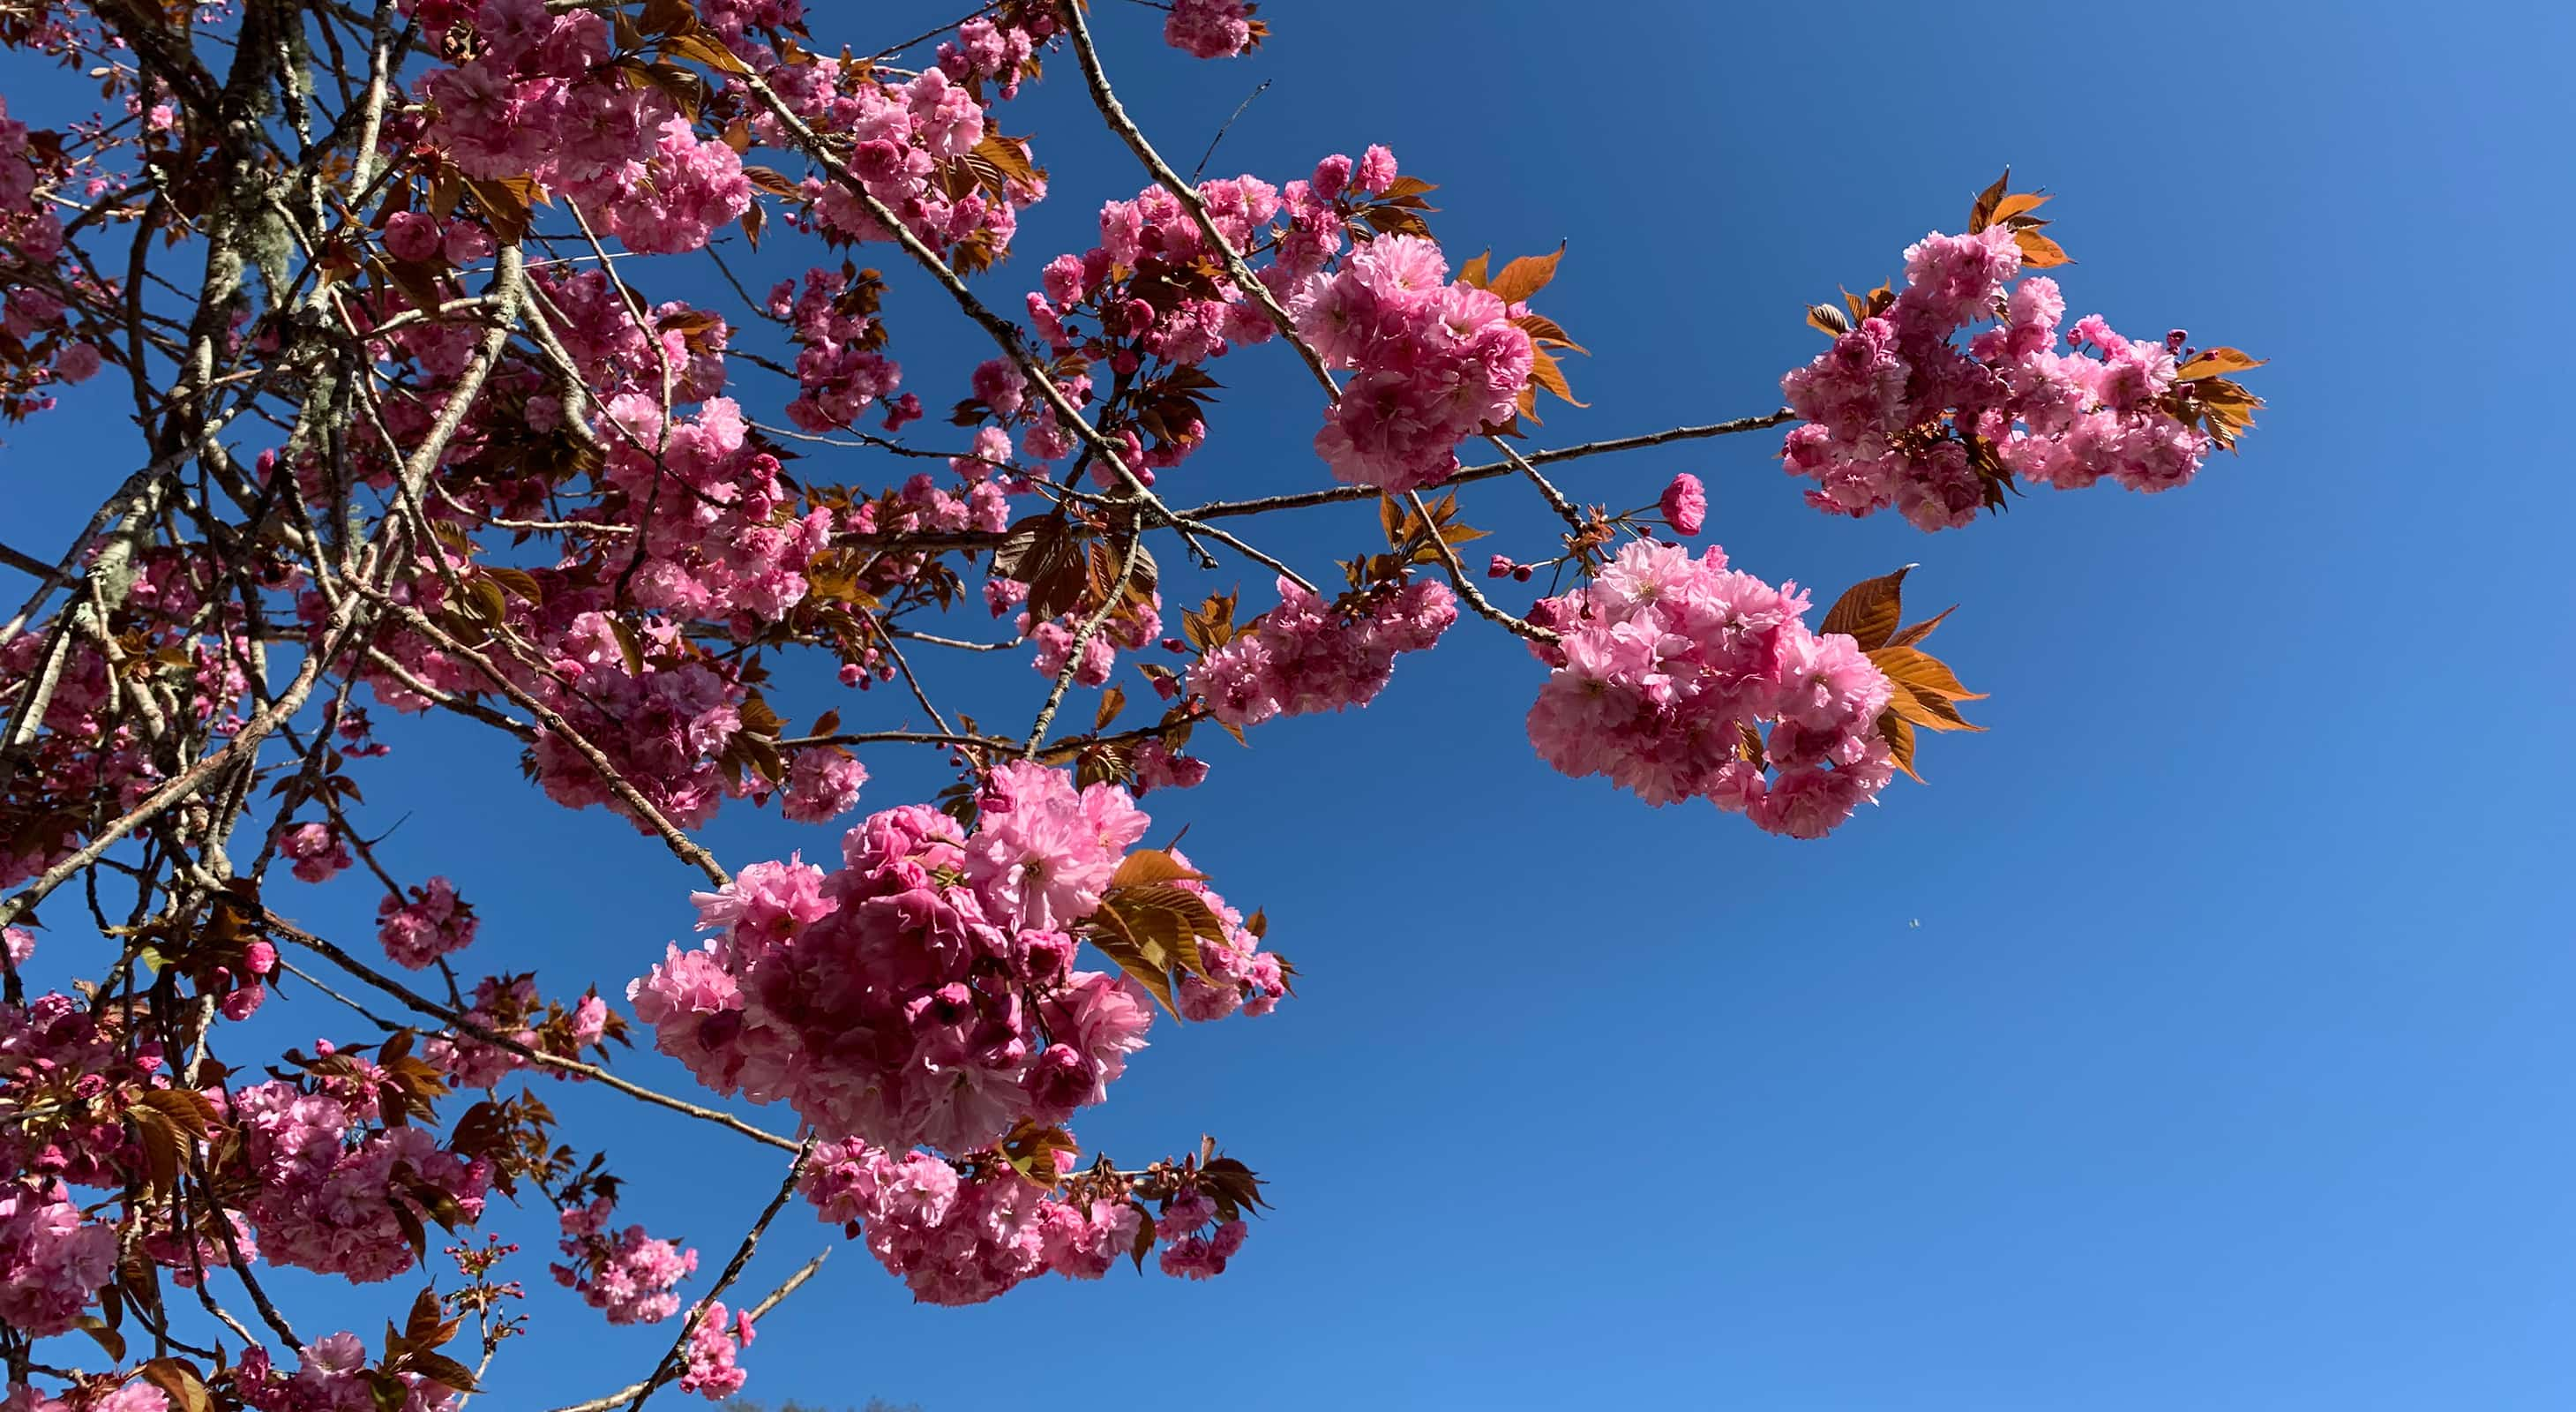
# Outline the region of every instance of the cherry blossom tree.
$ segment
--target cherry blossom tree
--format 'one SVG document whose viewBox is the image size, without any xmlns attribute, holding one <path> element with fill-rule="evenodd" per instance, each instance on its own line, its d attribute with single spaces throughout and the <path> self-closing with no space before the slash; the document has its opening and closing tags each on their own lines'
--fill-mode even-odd
<svg viewBox="0 0 2576 1412">
<path fill-rule="evenodd" d="M 0 413 L 41 418 L 71 383 L 130 387 L 133 430 L 86 525 L 63 546 L 0 546 L 26 595 L 0 628 L 0 1326 L 10 1409 L 452 1409 L 523 1331 L 523 1279 L 552 1279 L 610 1323 L 663 1325 L 667 1351 L 580 1409 L 637 1408 L 667 1386 L 722 1402 L 744 1386 L 757 1324 L 822 1258 L 763 1294 L 739 1287 L 756 1243 L 781 1226 L 857 1241 L 924 1303 L 972 1304 L 1044 1275 L 1215 1277 L 1241 1256 L 1263 1182 L 1211 1140 L 1117 1161 L 1073 1134 L 1155 1033 L 1278 1009 L 1296 980 L 1265 922 L 1150 830 L 1235 742 L 1278 718 L 1361 708 L 1468 617 L 1528 647 L 1530 744 L 1548 764 L 1662 805 L 1702 800 L 1772 833 L 1820 839 L 1914 770 L 1919 733 L 1966 730 L 1970 692 L 1902 608 L 1903 569 L 1818 604 L 1703 547 L 1706 488 L 1686 474 L 1629 510 L 1560 487 L 1569 463 L 1682 440 L 1767 434 L 1817 510 L 1953 529 L 2033 486 L 2175 489 L 2249 426 L 2248 355 L 2068 317 L 2042 197 L 1999 181 L 1874 290 L 1810 310 L 1823 350 L 1782 378 L 1784 407 L 1577 445 L 1543 444 L 1541 399 L 1571 401 L 1575 336 L 1545 311 L 1565 251 L 1500 261 L 1439 242 L 1424 181 L 1381 145 L 1294 171 L 1184 178 L 1126 114 L 1080 4 L 998 0 L 920 37 L 815 32 L 848 16 L 790 0 L 253 0 L 230 6 L 24 0 L 0 7 L 0 43 L 91 80 L 99 110 L 0 107 Z M 376 855 L 390 803 L 365 795 L 381 729 L 426 712 L 462 717 L 562 809 L 611 811 L 698 881 L 699 943 L 638 952 L 628 974 L 568 979 L 482 933 L 468 870 L 404 877 Z M 776 1189 L 739 1243 L 700 1251 L 619 1217 L 619 1156 L 558 1122 L 545 1094 L 573 1079 L 778 1151 Z M 1020 212 L 1054 193 L 1010 107 L 1037 83 L 1074 84 L 1136 165 L 1084 250 L 1015 249 Z M 1180 492 L 1227 450 L 1216 365 L 1314 388 L 1312 488 L 1247 500 Z M 1172 0 L 1154 63 L 1223 62 L 1266 37 L 1242 0 Z M 884 294 L 918 289 L 990 345 L 974 365 L 907 373 Z M 773 807 L 839 848 L 728 867 L 697 836 L 720 811 Z M 1263 525 L 1349 503 L 1376 506 L 1378 529 L 1338 564 L 1294 563 L 1261 547 Z M 1551 535 L 1470 565 L 1469 490 L 1542 501 Z M 263 1277 L 278 1268 L 384 1289 L 384 1336 L 337 1307 L 284 1308 Z M 869 752 L 931 752 L 955 781 L 934 799 L 862 801 Z M 376 893 L 377 937 L 322 935 L 296 921 L 302 888 Z M 1032 667 L 1021 696 L 959 703 L 949 659 L 998 651 Z M 255 1010 L 289 1003 L 340 1040 L 268 1054 L 234 1041 Z M 792 725 L 770 702 L 790 680 L 866 689 L 859 708 Z M 673 1058 L 706 1092 L 666 1093 L 613 1070 L 635 1041 Z M 765 245 L 798 248 L 802 275 L 754 290 L 727 263 Z M 676 270 L 716 272 L 729 300 L 667 298 Z M 74 979 L 41 994 L 25 978 L 41 947 Z M 554 1251 L 533 1276 L 514 1239 Z"/>
</svg>

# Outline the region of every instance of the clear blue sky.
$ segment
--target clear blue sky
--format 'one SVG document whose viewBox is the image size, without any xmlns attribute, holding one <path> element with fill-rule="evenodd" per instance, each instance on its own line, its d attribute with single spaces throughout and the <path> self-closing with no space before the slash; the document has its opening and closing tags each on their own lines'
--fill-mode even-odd
<svg viewBox="0 0 2576 1412">
<path fill-rule="evenodd" d="M 1305 975 L 1278 1016 L 1156 1035 L 1086 1139 L 1139 1158 L 1213 1133 L 1272 1180 L 1278 1206 L 1221 1281 L 1042 1282 L 975 1310 L 920 1309 L 854 1245 L 762 1329 L 748 1392 L 769 1401 L 917 1400 L 933 1412 L 1215 1397 L 1234 1408 L 1651 1406 L 1780 1409 L 2563 1408 L 2576 1402 L 2576 955 L 2569 946 L 2570 602 L 2558 524 L 2570 206 L 2563 65 L 2576 29 L 2556 6 L 1952 7 L 1271 3 L 1272 45 L 1251 60 L 1199 65 L 1157 45 L 1144 10 L 1097 7 L 1127 102 L 1185 165 L 1255 82 L 1272 78 L 1211 169 L 1281 178 L 1376 139 L 1441 188 L 1435 228 L 1456 252 L 1570 250 L 1542 306 L 1595 351 L 1571 370 L 1592 411 L 1551 414 L 1542 445 L 1769 409 L 1780 371 L 1815 351 L 1802 303 L 1876 282 L 2003 166 L 2056 192 L 2070 303 L 2140 335 L 2175 326 L 2270 357 L 2261 430 L 2183 493 L 2036 492 L 2004 518 L 1938 537 L 1808 512 L 1759 437 L 1582 464 L 1567 489 L 1624 507 L 1686 468 L 1712 485 L 1712 531 L 1747 569 L 1832 589 L 1911 560 L 1923 605 L 1963 604 L 1941 638 L 1992 731 L 1927 743 L 1925 774 L 1822 845 L 1773 840 L 1707 808 L 1659 810 L 1544 768 L 1521 736 L 1538 669 L 1472 619 L 1363 715 L 1269 727 L 1248 754 L 1211 735 L 1211 784 L 1149 801 Z M 690 876 L 606 815 L 555 810 L 471 726 L 402 729 L 369 792 L 400 868 L 453 874 L 485 915 L 481 960 L 615 989 L 687 928 Z M 602 1119 L 635 1216 L 723 1254 L 773 1185 L 776 1154 L 570 1092 L 562 1107 Z M 1069 57 L 1009 117 L 1058 178 L 992 289 L 1016 291 L 1139 180 L 1088 116 Z M 1310 396 L 1281 352 L 1229 357 L 1213 448 L 1172 479 L 1186 498 L 1316 483 Z M 546 1288 L 532 1303 L 553 1338 L 500 1364 L 494 1407 L 540 1407 L 614 1387 L 648 1363 L 668 1332 L 609 1331 Z M 125 446 L 60 415 L 0 448 L 35 541 L 127 469 Z M 932 406 L 960 395 L 966 336 L 916 289 L 894 303 L 895 350 Z M 832 834 L 731 808 L 713 833 L 729 863 L 831 847 Z M 759 1289 L 838 1234 L 790 1211 L 746 1283 Z M 1311 565 L 1366 541 L 1365 515 L 1272 531 Z M 290 904 L 363 938 L 373 901 L 355 876 Z M 1473 496 L 1472 519 L 1533 544 L 1544 514 L 1504 484 Z M 932 762 L 871 757 L 876 808 L 937 788 Z M 1043 686 L 1015 662 L 987 674 L 991 719 L 1019 719 Z M 911 2 L 832 42 L 891 38 L 943 17 Z M 291 1037 L 357 1033 L 315 1000 L 292 1012 Z"/>
</svg>

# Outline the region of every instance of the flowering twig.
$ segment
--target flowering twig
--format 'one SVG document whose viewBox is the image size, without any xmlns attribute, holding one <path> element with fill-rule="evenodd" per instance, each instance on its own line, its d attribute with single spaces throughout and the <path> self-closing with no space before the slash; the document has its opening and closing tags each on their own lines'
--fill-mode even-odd
<svg viewBox="0 0 2576 1412">
<path fill-rule="evenodd" d="M 748 1312 L 755 1322 L 765 1316 L 816 1274 L 830 1254 L 829 1248 L 818 1253 L 783 1281 Z M 649 1379 L 586 1402 L 555 1408 L 550 1412 L 608 1412 L 629 1399 L 642 1396 L 654 1385 Z"/>
<path fill-rule="evenodd" d="M 687 1346 L 712 1304 L 741 1275 L 769 1224 L 792 1196 L 814 1142 L 810 1138 L 800 1145 L 776 1193 L 749 1229 L 734 1254 L 705 1295 L 692 1307 L 671 1347 L 628 1404 L 625 1412 L 639 1412 L 654 1391 L 678 1372 Z"/>
<path fill-rule="evenodd" d="M 263 911 L 260 925 L 273 934 L 328 959 L 343 970 L 415 1010 L 483 1043 L 509 1052 L 539 1066 L 581 1076 L 630 1097 L 724 1127 L 768 1145 L 795 1151 L 797 1142 L 756 1127 L 728 1113 L 679 1099 L 631 1082 L 598 1065 L 547 1053 L 472 1021 L 458 1011 L 422 995 L 349 954 L 345 949 L 284 919 L 272 911 Z"/>
</svg>

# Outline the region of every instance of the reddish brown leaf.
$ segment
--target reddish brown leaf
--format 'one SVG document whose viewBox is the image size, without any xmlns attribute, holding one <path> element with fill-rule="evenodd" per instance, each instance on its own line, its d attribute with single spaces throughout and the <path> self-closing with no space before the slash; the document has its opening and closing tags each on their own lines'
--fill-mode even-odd
<svg viewBox="0 0 2576 1412">
<path fill-rule="evenodd" d="M 1588 349 L 1573 341 L 1561 326 L 1543 315 L 1528 313 L 1512 319 L 1513 324 L 1531 335 L 1533 342 L 1545 346 L 1557 346 L 1588 354 Z"/>
<path fill-rule="evenodd" d="M 453 1358 L 433 1351 L 416 1351 L 407 1357 L 407 1370 L 460 1392 L 477 1391 L 477 1384 L 472 1371 Z"/>
<path fill-rule="evenodd" d="M 2049 268 L 2071 263 L 2071 256 L 2055 241 L 2033 229 L 2024 228 L 2014 231 L 2014 241 L 2021 251 L 2023 266 L 2030 269 Z"/>
<path fill-rule="evenodd" d="M 403 1337 L 405 1344 L 416 1347 L 435 1348 L 443 1341 L 434 1336 L 444 1321 L 439 1299 L 433 1288 L 425 1287 L 419 1291 L 407 1316 Z"/>
<path fill-rule="evenodd" d="M 166 1394 L 170 1406 L 177 1412 L 211 1412 L 212 1402 L 205 1384 L 193 1365 L 185 1360 L 173 1357 L 163 1357 L 147 1361 L 136 1370 L 139 1376 Z"/>
<path fill-rule="evenodd" d="M 1092 945 L 1148 991 L 1166 1011 L 1179 1018 L 1173 995 L 1169 965 L 1157 963 L 1138 942 L 1115 910 L 1105 907 L 1092 914 L 1093 930 L 1088 934 Z"/>
<path fill-rule="evenodd" d="M 1888 645 L 1906 647 L 1915 646 L 1928 637 L 1957 608 L 1955 604 L 1933 617 L 1904 628 L 1892 639 Z"/>
<path fill-rule="evenodd" d="M 1561 243 L 1558 251 L 1544 256 L 1516 258 L 1494 276 L 1488 289 L 1508 304 L 1523 302 L 1543 288 L 1552 280 L 1566 247 Z"/>
<path fill-rule="evenodd" d="M 2264 365 L 2269 360 L 2257 359 L 2237 348 L 2221 346 L 2202 350 L 2177 370 L 2176 381 L 2186 383 L 2247 370 Z"/>
<path fill-rule="evenodd" d="M 1986 699 L 1984 694 L 1971 692 L 1962 686 L 1945 663 L 1914 647 L 1885 646 L 1869 652 L 1870 659 L 1883 673 L 1924 693 L 1949 701 Z"/>
<path fill-rule="evenodd" d="M 90 1336 L 113 1361 L 121 1362 L 125 1358 L 126 1346 L 122 1334 L 95 1316 L 83 1314 L 77 1320 L 74 1326 Z"/>
<path fill-rule="evenodd" d="M 1991 214 L 1989 223 L 2008 222 L 2017 217 L 2023 217 L 2051 199 L 2051 195 L 2035 193 L 2019 193 L 2005 196 L 1997 205 Z"/>
<path fill-rule="evenodd" d="M 1973 204 L 1969 230 L 1971 234 L 1981 232 L 1992 223 L 1996 211 L 2006 196 L 2009 182 L 2009 166 L 2002 175 L 1976 197 Z"/>
<path fill-rule="evenodd" d="M 1546 351 L 1536 351 L 1533 357 L 1532 386 L 1543 389 L 1575 406 L 1584 407 L 1589 405 L 1574 397 L 1558 360 Z"/>
<path fill-rule="evenodd" d="M 725 74 L 742 74 L 750 71 L 743 60 L 710 34 L 692 33 L 664 37 L 660 47 L 665 56 L 692 60 Z"/>
<path fill-rule="evenodd" d="M 1025 1179 L 1042 1188 L 1052 1188 L 1062 1179 L 1060 1158 L 1069 1159 L 1078 1156 L 1079 1148 L 1069 1132 L 1058 1126 L 1042 1125 L 1024 1117 L 1017 1121 L 998 1149 L 1014 1169 Z"/>
<path fill-rule="evenodd" d="M 1829 609 L 1818 629 L 1819 634 L 1848 634 L 1864 651 L 1884 647 L 1901 622 L 1901 585 L 1914 565 L 1908 564 L 1895 571 L 1853 585 Z"/>
<path fill-rule="evenodd" d="M 1919 784 L 1924 781 L 1914 768 L 1915 750 L 1915 735 L 1911 725 L 1892 707 L 1882 712 L 1877 722 L 1877 730 L 1889 747 L 1891 761 Z"/>
<path fill-rule="evenodd" d="M 506 244 L 520 242 L 527 232 L 532 212 L 530 197 L 534 185 L 524 179 L 484 180 L 469 179 L 466 183 L 498 239 Z M 427 307 L 433 310 L 438 306 L 434 303 Z"/>
<path fill-rule="evenodd" d="M 1166 852 L 1149 848 L 1128 853 L 1110 883 L 1113 888 L 1138 887 L 1187 881 L 1204 881 L 1205 875 L 1186 868 Z"/>
<path fill-rule="evenodd" d="M 742 169 L 743 175 L 755 189 L 784 197 L 796 197 L 802 195 L 799 184 L 768 166 L 746 165 Z"/>
<path fill-rule="evenodd" d="M 1887 709 L 1911 724 L 1935 731 L 1983 730 L 1966 721 L 1953 704 L 1937 695 L 1921 691 L 1903 682 L 1896 683 Z"/>
</svg>

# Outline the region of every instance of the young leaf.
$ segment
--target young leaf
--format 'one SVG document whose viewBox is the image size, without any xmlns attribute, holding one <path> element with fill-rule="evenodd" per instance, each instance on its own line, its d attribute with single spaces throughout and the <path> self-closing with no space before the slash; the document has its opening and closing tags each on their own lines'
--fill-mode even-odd
<svg viewBox="0 0 2576 1412">
<path fill-rule="evenodd" d="M 211 1412 L 213 1404 L 204 1382 L 192 1364 L 176 1357 L 163 1357 L 148 1361 L 136 1369 L 139 1375 L 166 1395 L 170 1407 L 176 1412 Z"/>
<path fill-rule="evenodd" d="M 1863 581 L 1849 588 L 1831 607 L 1817 630 L 1821 636 L 1838 633 L 1850 635 L 1865 652 L 1885 646 L 1901 621 L 1901 584 L 1914 565 L 1908 564 L 1891 573 Z"/>
<path fill-rule="evenodd" d="M 1532 384 L 1578 407 L 1585 407 L 1589 405 L 1574 397 L 1558 360 L 1546 351 L 1535 351 L 1533 357 Z"/>
<path fill-rule="evenodd" d="M 1560 325 L 1543 315 L 1529 313 L 1513 318 L 1512 323 L 1529 334 L 1535 344 L 1544 347 L 1561 347 L 1575 352 L 1588 354 L 1588 349 L 1573 341 Z"/>
<path fill-rule="evenodd" d="M 1166 852 L 1150 849 L 1140 849 L 1127 855 L 1114 875 L 1111 884 L 1113 888 L 1137 887 L 1186 881 L 1203 881 L 1206 875 L 1187 869 Z"/>
<path fill-rule="evenodd" d="M 1997 205 L 1991 214 L 1989 224 L 2001 222 L 2007 223 L 2019 218 L 2027 219 L 2030 212 L 2051 199 L 2051 195 L 2036 193 L 2019 193 L 2005 196 Z"/>
<path fill-rule="evenodd" d="M 128 1110 L 145 1158 L 149 1190 L 153 1192 L 175 1192 L 185 1152 L 176 1124 L 169 1114 L 156 1106 L 139 1104 Z"/>
<path fill-rule="evenodd" d="M 1131 1246 L 1130 1254 L 1137 1270 L 1141 1273 L 1142 1263 L 1146 1255 L 1150 1253 L 1156 1240 L 1154 1213 L 1140 1201 L 1132 1201 L 1139 1217 L 1136 1233 Z"/>
<path fill-rule="evenodd" d="M 697 33 L 665 37 L 661 44 L 661 51 L 667 56 L 692 60 L 726 74 L 739 74 L 749 72 L 743 60 L 710 34 Z"/>
<path fill-rule="evenodd" d="M 1918 783 L 1924 783 L 1913 764 L 1915 757 L 1915 735 L 1912 727 L 1892 706 L 1882 712 L 1877 721 L 1877 730 L 1889 747 L 1891 762 Z"/>
<path fill-rule="evenodd" d="M 419 1347 L 436 1347 L 440 1341 L 433 1338 L 443 1321 L 440 1302 L 433 1288 L 424 1287 L 417 1295 L 407 1317 L 403 1338 L 408 1345 Z"/>
<path fill-rule="evenodd" d="M 2006 195 L 2009 182 L 2009 168 L 1974 199 L 1968 233 L 1980 233 L 1993 222 L 1995 214 Z"/>
<path fill-rule="evenodd" d="M 1003 1156 L 1023 1178 L 1042 1188 L 1053 1188 L 1062 1178 L 1060 1157 L 1070 1159 L 1079 1155 L 1079 1148 L 1069 1132 L 1058 1126 L 1041 1125 L 1024 1116 L 1016 1122 L 999 1147 Z"/>
<path fill-rule="evenodd" d="M 2177 370 L 2175 379 L 2178 383 L 2195 381 L 2247 370 L 2264 365 L 2268 360 L 2254 358 L 2239 349 L 2223 346 L 2203 349 Z"/>
<path fill-rule="evenodd" d="M 1129 932 L 1124 922 L 1112 908 L 1104 907 L 1093 915 L 1094 930 L 1088 935 L 1092 945 L 1146 989 L 1166 1011 L 1178 1019 L 1168 966 L 1156 963 Z"/>
<path fill-rule="evenodd" d="M 121 1362 L 125 1358 L 126 1348 L 125 1341 L 120 1333 L 95 1316 L 84 1314 L 77 1319 L 75 1326 L 90 1336 L 113 1361 Z"/>
<path fill-rule="evenodd" d="M 459 1392 L 473 1392 L 478 1390 L 473 1373 L 460 1362 L 444 1354 L 426 1350 L 410 1353 L 406 1360 L 408 1370 Z"/>
<path fill-rule="evenodd" d="M 2071 263 L 2071 256 L 2053 240 L 2033 229 L 2025 228 L 2015 229 L 2014 240 L 2021 252 L 2024 269 L 2049 268 Z"/>
<path fill-rule="evenodd" d="M 1896 682 L 1887 710 L 1913 725 L 1936 731 L 1983 730 L 1966 721 L 1953 704 L 1937 695 L 1921 691 L 1903 682 Z"/>
<path fill-rule="evenodd" d="M 1552 280 L 1565 249 L 1563 242 L 1557 251 L 1544 256 L 1516 258 L 1493 277 L 1488 289 L 1507 304 L 1524 302 L 1543 288 Z"/>
<path fill-rule="evenodd" d="M 1926 639 L 1957 608 L 1955 604 L 1933 617 L 1904 628 L 1887 645 L 1911 648 Z"/>
<path fill-rule="evenodd" d="M 524 178 L 493 180 L 467 179 L 466 186 L 484 212 L 497 238 L 504 243 L 516 243 L 525 237 L 532 214 L 531 197 L 535 189 L 534 183 Z"/>
<path fill-rule="evenodd" d="M 1871 661 L 1893 680 L 1900 681 L 1925 693 L 1949 701 L 1986 699 L 1984 694 L 1971 692 L 1961 685 L 1946 664 L 1916 648 L 1888 646 L 1870 652 Z"/>
</svg>

